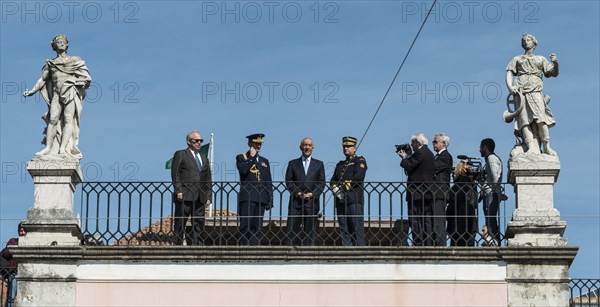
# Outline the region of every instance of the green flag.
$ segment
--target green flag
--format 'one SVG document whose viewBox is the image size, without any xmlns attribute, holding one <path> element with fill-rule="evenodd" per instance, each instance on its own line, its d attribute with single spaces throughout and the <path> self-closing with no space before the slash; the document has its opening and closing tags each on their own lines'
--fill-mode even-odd
<svg viewBox="0 0 600 307">
<path fill-rule="evenodd" d="M 205 156 L 208 156 L 210 145 L 210 143 L 203 145 L 199 151 L 199 153 Z M 172 158 L 168 160 L 165 165 L 165 169 L 171 169 L 172 167 L 172 160 L 173 160 Z"/>
</svg>

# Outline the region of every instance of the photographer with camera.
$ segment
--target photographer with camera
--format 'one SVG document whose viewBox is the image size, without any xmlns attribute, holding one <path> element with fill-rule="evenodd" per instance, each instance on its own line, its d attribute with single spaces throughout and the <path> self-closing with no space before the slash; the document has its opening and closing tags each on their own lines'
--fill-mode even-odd
<svg viewBox="0 0 600 307">
<path fill-rule="evenodd" d="M 415 133 L 411 138 L 412 155 L 409 156 L 406 150 L 402 148 L 397 152 L 402 159 L 400 166 L 406 171 L 408 178 L 408 185 L 406 198 L 408 205 L 409 222 L 411 226 L 414 246 L 433 246 L 433 241 L 430 235 L 432 232 L 432 220 L 433 210 L 432 206 L 433 198 L 429 185 L 433 182 L 434 176 L 434 155 L 427 146 L 428 140 L 424 133 Z"/>
<path fill-rule="evenodd" d="M 482 188 L 483 208 L 485 216 L 485 222 L 491 236 L 500 244 L 501 240 L 498 218 L 499 210 L 499 204 L 501 200 L 506 200 L 507 196 L 503 194 L 502 187 L 500 184 L 502 179 L 502 162 L 498 156 L 494 153 L 495 148 L 495 144 L 494 140 L 490 138 L 486 138 L 481 141 L 480 148 L 480 154 L 485 160 L 485 175 L 482 181 Z"/>
<path fill-rule="evenodd" d="M 343 153 L 346 159 L 337 163 L 334 173 L 331 179 L 331 189 L 335 196 L 335 203 L 341 236 L 343 246 L 353 246 L 353 240 L 356 246 L 365 246 L 364 221 L 364 180 L 367 169 L 367 164 L 364 157 L 356 155 L 357 147 L 356 148 L 357 139 L 353 137 L 347 136 L 342 138 Z"/>
</svg>

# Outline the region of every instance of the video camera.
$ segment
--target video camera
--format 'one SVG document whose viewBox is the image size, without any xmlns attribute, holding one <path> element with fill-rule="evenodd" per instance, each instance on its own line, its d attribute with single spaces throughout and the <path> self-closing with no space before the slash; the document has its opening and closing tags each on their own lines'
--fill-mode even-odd
<svg viewBox="0 0 600 307">
<path fill-rule="evenodd" d="M 473 157 L 469 157 L 465 155 L 458 155 L 457 158 L 461 160 L 466 160 L 468 165 L 470 166 L 469 170 L 468 170 L 467 174 L 473 177 L 474 180 L 481 180 L 485 179 L 485 169 L 482 165 L 481 159 Z"/>
<path fill-rule="evenodd" d="M 406 153 L 409 154 L 411 154 L 412 150 L 412 148 L 410 144 L 406 143 L 405 144 L 395 145 L 394 146 L 396 147 L 396 151 L 397 153 L 402 150 Z"/>
</svg>

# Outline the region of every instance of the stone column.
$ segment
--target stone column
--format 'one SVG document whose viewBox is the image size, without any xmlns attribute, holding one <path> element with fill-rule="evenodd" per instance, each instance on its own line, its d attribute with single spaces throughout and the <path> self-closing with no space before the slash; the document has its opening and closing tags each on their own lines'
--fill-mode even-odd
<svg viewBox="0 0 600 307">
<path fill-rule="evenodd" d="M 558 251 L 566 247 L 567 241 L 562 237 L 567 223 L 560 220 L 560 214 L 554 206 L 554 186 L 560 171 L 560 161 L 555 157 L 544 155 L 520 155 L 509 160 L 509 181 L 514 187 L 516 195 L 516 208 L 508 225 L 507 234 L 509 248 L 522 249 L 543 249 L 554 248 Z M 565 259 L 561 261 L 533 261 L 526 257 L 507 260 L 508 299 L 509 306 L 569 306 L 569 267 L 574 259 Z"/>
<path fill-rule="evenodd" d="M 48 247 L 65 248 L 80 250 L 81 232 L 79 223 L 73 214 L 75 185 L 81 182 L 82 178 L 79 161 L 71 159 L 56 159 L 36 157 L 28 163 L 28 170 L 33 178 L 34 186 L 34 204 L 27 214 L 27 219 L 21 223 L 27 232 L 25 237 L 20 238 L 18 248 L 27 251 L 29 256 L 19 259 L 18 288 L 17 302 L 19 306 L 76 306 L 76 272 L 77 264 L 76 259 L 64 258 L 53 258 L 41 253 L 32 252 L 32 248 L 43 249 Z"/>
</svg>

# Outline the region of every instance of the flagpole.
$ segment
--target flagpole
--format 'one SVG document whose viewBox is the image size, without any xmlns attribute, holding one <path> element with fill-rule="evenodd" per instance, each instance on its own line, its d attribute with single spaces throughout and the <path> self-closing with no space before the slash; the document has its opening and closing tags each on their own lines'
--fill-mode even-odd
<svg viewBox="0 0 600 307">
<path fill-rule="evenodd" d="M 211 175 L 212 177 L 212 173 L 214 170 L 214 135 L 212 132 L 210 138 L 209 156 L 209 160 L 211 171 Z M 212 217 L 213 215 L 213 206 L 212 201 L 211 204 L 209 206 L 209 217 Z M 211 182 L 212 182 L 212 178 L 211 177 Z"/>
</svg>

